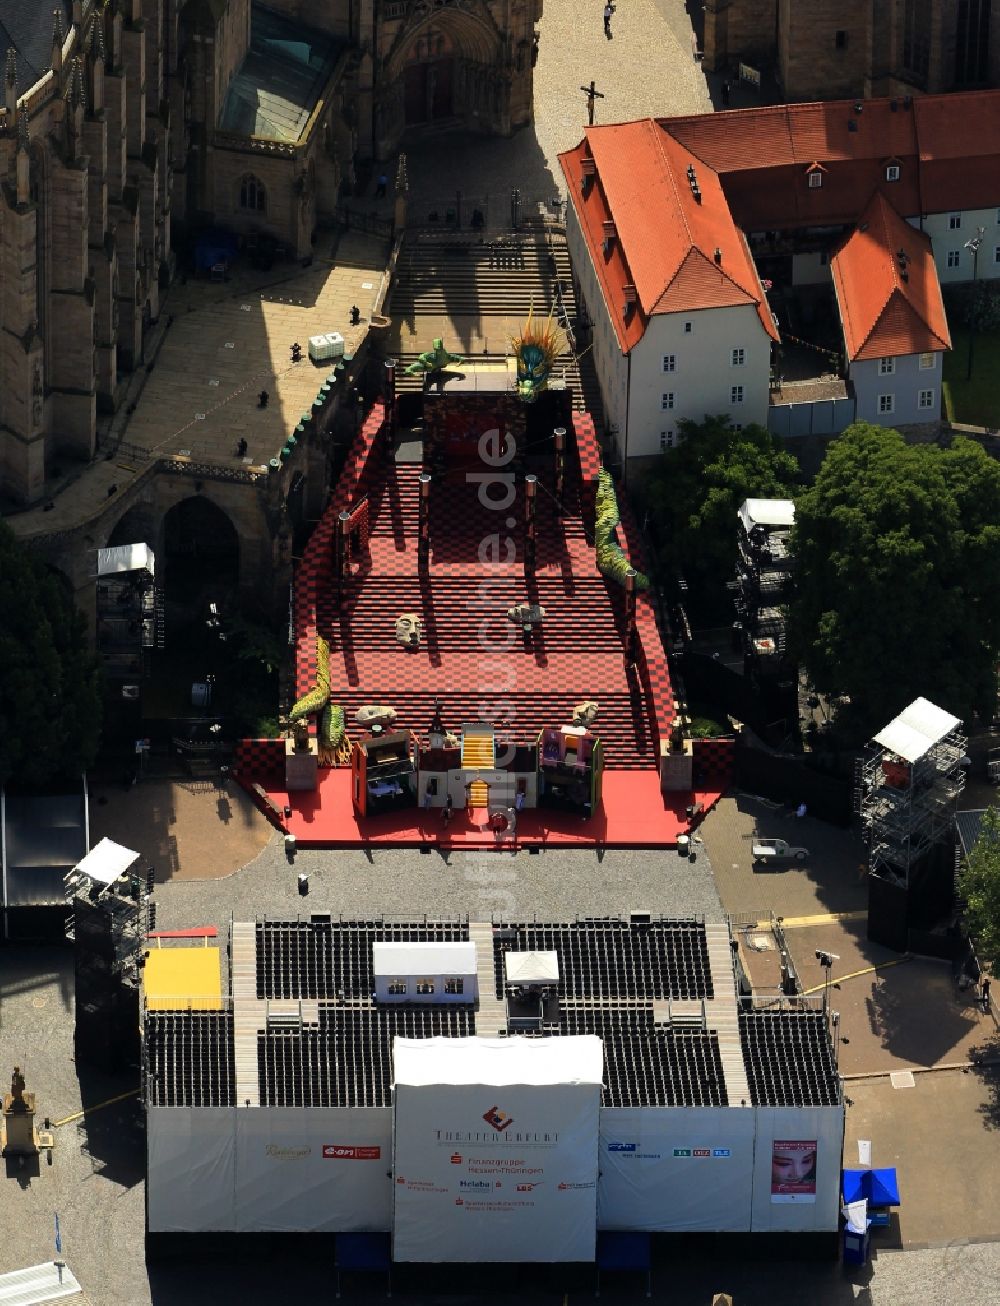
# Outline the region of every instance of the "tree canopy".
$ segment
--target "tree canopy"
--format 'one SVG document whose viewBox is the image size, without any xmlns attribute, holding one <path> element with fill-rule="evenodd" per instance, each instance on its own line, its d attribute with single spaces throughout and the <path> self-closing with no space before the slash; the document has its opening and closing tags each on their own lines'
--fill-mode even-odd
<svg viewBox="0 0 1000 1306">
<path fill-rule="evenodd" d="M 681 570 L 693 588 L 715 587 L 733 578 L 737 549 L 737 510 L 746 497 L 788 498 L 798 481 L 798 463 L 765 428 L 752 424 L 737 432 L 726 415 L 708 416 L 701 424 L 682 419 L 678 424 L 681 442 L 663 453 L 646 480 L 646 498 L 664 563 Z"/>
<path fill-rule="evenodd" d="M 996 975 L 1000 975 L 1000 810 L 991 806 L 984 814 L 979 836 L 959 876 L 959 889 L 966 901 L 966 918 L 981 963 L 985 965 Z"/>
<path fill-rule="evenodd" d="M 1000 465 L 973 442 L 957 438 L 949 448 L 909 444 L 894 430 L 857 423 L 832 443 L 814 484 L 797 498 L 793 538 L 797 584 L 790 607 L 789 642 L 821 694 L 850 696 L 846 720 L 859 739 L 870 736 L 920 694 L 967 721 L 976 709 L 992 715 L 996 700 L 996 670 L 1000 641 Z"/>
<path fill-rule="evenodd" d="M 102 712 L 98 668 L 88 648 L 84 621 L 64 583 L 44 563 L 22 547 L 6 525 L 0 521 L 0 784 L 14 778 L 28 785 L 43 785 L 54 780 L 78 776 L 94 762 L 99 744 Z"/>
</svg>

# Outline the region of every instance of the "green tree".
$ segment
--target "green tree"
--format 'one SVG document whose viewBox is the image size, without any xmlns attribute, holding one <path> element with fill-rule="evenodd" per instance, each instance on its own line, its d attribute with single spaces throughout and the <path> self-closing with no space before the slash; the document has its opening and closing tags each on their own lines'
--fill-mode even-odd
<svg viewBox="0 0 1000 1306">
<path fill-rule="evenodd" d="M 980 834 L 959 876 L 959 889 L 967 904 L 966 918 L 981 963 L 987 966 L 994 975 L 1000 975 L 1000 810 L 991 806 L 984 814 Z"/>
<path fill-rule="evenodd" d="M 841 721 L 851 736 L 865 739 L 921 694 L 965 720 L 976 710 L 991 711 L 995 704 L 997 655 L 1000 650 L 1000 466 L 976 444 L 959 438 L 948 448 L 909 444 L 894 430 L 857 423 L 832 442 L 815 483 L 797 499 L 794 538 L 797 586 L 790 606 L 789 641 L 820 693 L 850 696 Z"/>
<path fill-rule="evenodd" d="M 98 669 L 87 643 L 85 624 L 64 584 L 44 563 L 22 547 L 7 526 L 0 521 L 0 784 L 14 778 L 31 786 L 59 779 L 77 777 L 94 762 L 99 744 L 102 713 Z"/>
<path fill-rule="evenodd" d="M 683 572 L 696 596 L 719 587 L 734 576 L 737 545 L 737 510 L 746 497 L 789 497 L 798 480 L 798 464 L 763 427 L 752 424 L 737 432 L 726 415 L 718 415 L 697 423 L 683 419 L 677 424 L 681 443 L 663 453 L 645 481 L 645 497 L 663 562 Z"/>
</svg>

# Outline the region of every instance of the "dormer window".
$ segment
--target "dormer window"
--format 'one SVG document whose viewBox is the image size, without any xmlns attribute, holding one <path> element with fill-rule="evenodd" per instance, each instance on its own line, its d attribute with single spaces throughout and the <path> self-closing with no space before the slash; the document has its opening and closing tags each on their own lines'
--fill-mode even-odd
<svg viewBox="0 0 1000 1306">
<path fill-rule="evenodd" d="M 890 164 L 886 166 L 885 175 L 887 182 L 897 182 L 900 178 L 900 166 L 897 164 Z"/>
<path fill-rule="evenodd" d="M 807 170 L 807 184 L 810 189 L 814 189 L 822 187 L 823 183 L 823 174 L 825 170 L 818 162 L 814 162 Z"/>
<path fill-rule="evenodd" d="M 592 186 L 596 173 L 596 161 L 591 157 L 583 157 L 581 160 L 581 191 L 585 198 Z"/>
<path fill-rule="evenodd" d="M 637 292 L 634 284 L 628 284 L 623 287 L 623 316 L 626 322 L 629 320 L 635 311 L 637 300 Z"/>
<path fill-rule="evenodd" d="M 617 235 L 615 222 L 611 221 L 606 221 L 602 223 L 603 246 L 605 257 L 609 254 L 614 244 Z"/>
</svg>

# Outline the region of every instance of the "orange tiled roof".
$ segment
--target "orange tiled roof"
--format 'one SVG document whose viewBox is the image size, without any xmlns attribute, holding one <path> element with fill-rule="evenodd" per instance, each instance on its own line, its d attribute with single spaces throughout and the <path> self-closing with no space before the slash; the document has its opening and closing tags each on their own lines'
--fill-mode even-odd
<svg viewBox="0 0 1000 1306">
<path fill-rule="evenodd" d="M 877 193 L 868 205 L 857 227 L 830 261 L 849 359 L 854 360 L 942 351 L 952 347 L 929 237 L 901 219 L 883 194 Z"/>
<path fill-rule="evenodd" d="M 579 147 L 559 157 L 623 350 L 627 351 L 641 338 L 650 314 L 753 302 L 769 335 L 776 331 L 742 232 L 854 225 L 882 191 L 891 198 L 889 225 L 903 223 L 898 216 L 995 206 L 1000 168 L 1000 91 L 977 91 L 937 96 L 785 105 L 589 128 Z M 937 341 L 949 340 L 940 295 L 926 248 L 921 242 L 908 290 L 890 310 L 887 296 L 878 307 L 887 311 L 880 332 L 894 322 L 899 343 L 921 331 L 904 326 L 914 312 Z M 627 319 L 623 312 L 625 284 L 636 286 L 638 305 Z M 585 196 L 580 188 L 585 161 L 593 159 L 597 175 Z M 860 325 L 869 316 L 864 285 L 851 291 L 860 297 L 855 316 Z M 922 311 L 917 301 L 916 265 L 928 268 Z M 619 237 L 604 251 L 603 223 L 614 221 Z M 698 205 L 688 183 L 687 168 L 694 167 L 703 199 Z M 810 188 L 807 173 L 821 168 L 823 185 Z M 899 168 L 898 181 L 888 182 L 885 171 L 891 163 Z M 844 266 L 858 258 L 856 245 Z"/>
<path fill-rule="evenodd" d="M 890 160 L 900 165 L 900 179 L 891 185 L 895 208 L 907 215 L 991 206 L 997 200 L 994 180 L 1000 171 L 1000 92 L 986 90 L 911 98 L 901 97 L 861 101 L 845 100 L 772 106 L 660 120 L 663 128 L 719 173 L 735 219 L 745 231 L 855 222 L 876 188 L 885 181 L 884 167 Z M 808 189 L 801 174 L 816 160 L 829 168 L 822 187 Z"/>
<path fill-rule="evenodd" d="M 626 352 L 640 339 L 650 315 L 752 303 L 766 331 L 778 338 L 745 238 L 732 221 L 717 174 L 703 165 L 653 121 L 648 119 L 613 126 L 588 128 L 582 145 L 560 157 L 573 203 L 622 346 Z M 640 310 L 625 320 L 623 286 L 634 284 Z M 585 158 L 593 158 L 596 178 L 584 196 L 581 183 Z M 604 222 L 614 221 L 617 236 L 605 253 Z M 687 169 L 693 168 L 701 198 L 696 198 Z"/>
</svg>

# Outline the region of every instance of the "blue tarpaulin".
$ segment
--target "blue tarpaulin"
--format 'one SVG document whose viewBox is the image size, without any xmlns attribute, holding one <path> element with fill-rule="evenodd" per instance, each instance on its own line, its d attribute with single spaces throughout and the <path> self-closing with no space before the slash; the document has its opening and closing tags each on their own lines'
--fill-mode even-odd
<svg viewBox="0 0 1000 1306">
<path fill-rule="evenodd" d="M 195 247 L 195 266 L 198 271 L 207 271 L 217 264 L 231 262 L 238 251 L 238 240 L 234 233 L 214 229 L 200 234 Z"/>
<path fill-rule="evenodd" d="M 842 1191 L 845 1204 L 866 1199 L 871 1207 L 899 1206 L 900 1202 L 896 1168 L 882 1168 L 880 1169 L 844 1169 L 842 1180 Z"/>
<path fill-rule="evenodd" d="M 617 1271 L 647 1271 L 650 1267 L 651 1255 L 649 1234 L 637 1232 L 626 1232 L 604 1231 L 597 1234 L 597 1265 L 600 1270 Z"/>
<path fill-rule="evenodd" d="M 337 1269 L 369 1271 L 387 1271 L 390 1267 L 390 1237 L 388 1233 L 344 1233 L 337 1235 L 335 1252 Z"/>
</svg>

